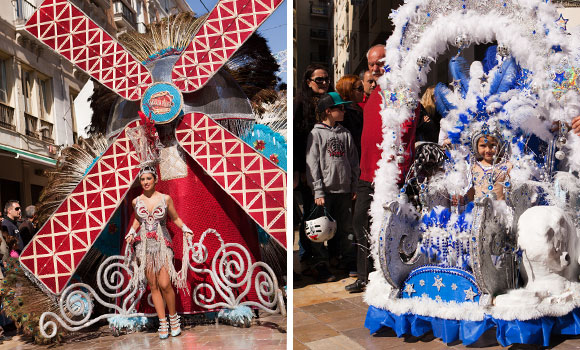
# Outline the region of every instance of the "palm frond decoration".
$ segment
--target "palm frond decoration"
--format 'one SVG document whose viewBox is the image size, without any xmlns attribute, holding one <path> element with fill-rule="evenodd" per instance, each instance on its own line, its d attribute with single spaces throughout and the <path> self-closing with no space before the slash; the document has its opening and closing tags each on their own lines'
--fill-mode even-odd
<svg viewBox="0 0 580 350">
<path fill-rule="evenodd" d="M 94 162 L 108 147 L 108 141 L 100 134 L 96 135 L 86 139 L 81 138 L 78 143 L 63 149 L 57 162 L 56 169 L 47 172 L 48 178 L 48 183 L 41 194 L 38 206 L 38 222 L 39 228 L 45 222 L 79 183 Z"/>
<path fill-rule="evenodd" d="M 131 31 L 124 34 L 118 38 L 124 48 L 131 52 L 136 58 L 146 64 L 156 59 L 165 55 L 178 54 L 183 51 L 206 18 L 206 16 L 196 18 L 192 12 L 185 12 L 162 19 L 158 22 L 152 24 L 147 28 L 147 32 L 143 34 L 135 31 Z"/>
</svg>

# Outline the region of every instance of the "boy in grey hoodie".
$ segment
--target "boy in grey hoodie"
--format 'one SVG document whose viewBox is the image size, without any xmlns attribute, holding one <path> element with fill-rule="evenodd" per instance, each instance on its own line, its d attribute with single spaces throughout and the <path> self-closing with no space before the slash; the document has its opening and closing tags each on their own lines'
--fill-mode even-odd
<svg viewBox="0 0 580 350">
<path fill-rule="evenodd" d="M 344 107 L 346 103 L 335 91 L 321 96 L 317 106 L 317 117 L 319 122 L 314 127 L 307 140 L 307 182 L 314 192 L 315 204 L 319 206 L 324 206 L 332 217 L 337 221 L 337 231 L 334 237 L 328 241 L 328 250 L 331 260 L 340 261 L 342 266 L 354 271 L 356 258 L 352 243 L 354 236 L 352 221 L 352 200 L 356 199 L 356 189 L 360 171 L 357 151 L 351 133 L 337 122 L 344 120 Z"/>
</svg>

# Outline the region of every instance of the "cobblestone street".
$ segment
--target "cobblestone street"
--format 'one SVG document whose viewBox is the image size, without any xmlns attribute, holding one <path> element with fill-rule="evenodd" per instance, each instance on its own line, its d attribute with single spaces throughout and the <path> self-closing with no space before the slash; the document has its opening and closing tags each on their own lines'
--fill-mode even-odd
<svg viewBox="0 0 580 350">
<path fill-rule="evenodd" d="M 200 325 L 192 327 L 185 327 L 181 335 L 177 337 L 170 337 L 164 340 L 160 340 L 156 332 L 141 332 L 115 337 L 104 327 L 106 331 L 94 333 L 92 337 L 88 333 L 86 337 L 91 339 L 63 344 L 58 350 L 143 350 L 166 349 L 176 350 L 185 349 L 194 349 L 198 350 L 213 349 L 238 350 L 247 349 L 263 349 L 286 350 L 286 317 L 279 315 L 262 315 L 261 319 L 255 320 L 250 328 L 239 328 L 227 325 Z M 0 350 L 22 350 L 47 349 L 47 346 L 41 346 L 25 343 L 17 336 L 10 340 L 0 344 Z"/>
</svg>

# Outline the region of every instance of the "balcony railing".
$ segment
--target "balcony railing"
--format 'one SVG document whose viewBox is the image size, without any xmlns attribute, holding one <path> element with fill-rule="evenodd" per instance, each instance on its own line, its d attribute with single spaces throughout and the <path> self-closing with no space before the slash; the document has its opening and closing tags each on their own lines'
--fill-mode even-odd
<svg viewBox="0 0 580 350">
<path fill-rule="evenodd" d="M 137 31 L 140 33 L 146 33 L 146 25 L 142 22 L 138 22 L 137 25 Z"/>
<path fill-rule="evenodd" d="M 20 21 L 24 22 L 28 20 L 36 10 L 36 5 L 26 0 L 16 0 L 16 18 L 20 23 Z"/>
<path fill-rule="evenodd" d="M 318 5 L 311 4 L 310 11 L 311 15 L 319 16 L 323 16 L 327 17 L 329 13 L 329 7 L 326 5 L 322 5 L 318 4 Z"/>
<path fill-rule="evenodd" d="M 134 27 L 136 27 L 136 17 L 134 12 L 121 1 L 115 1 L 114 4 L 114 13 L 116 17 L 121 15 L 123 19 L 124 19 L 130 24 Z"/>
<path fill-rule="evenodd" d="M 320 39 L 327 40 L 329 36 L 328 34 L 328 30 L 324 29 L 310 29 L 310 34 L 311 38 L 316 39 Z"/>
<path fill-rule="evenodd" d="M 16 127 L 14 123 L 14 108 L 6 105 L 2 103 L 0 103 L 0 127 L 8 129 L 14 131 L 16 130 Z"/>
<path fill-rule="evenodd" d="M 41 139 L 44 141 L 54 144 L 54 140 L 52 136 L 53 132 L 53 124 L 47 121 L 41 120 L 40 123 L 40 131 Z"/>
<path fill-rule="evenodd" d="M 27 136 L 40 140 L 40 136 L 37 130 L 38 130 L 38 118 L 28 114 L 29 113 L 24 113 L 26 128 L 25 132 Z"/>
</svg>

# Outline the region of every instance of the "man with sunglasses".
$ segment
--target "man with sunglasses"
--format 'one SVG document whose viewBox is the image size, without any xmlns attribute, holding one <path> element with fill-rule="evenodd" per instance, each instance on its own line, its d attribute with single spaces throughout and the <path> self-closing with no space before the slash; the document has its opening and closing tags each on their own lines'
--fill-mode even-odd
<svg viewBox="0 0 580 350">
<path fill-rule="evenodd" d="M 24 249 L 24 244 L 19 231 L 18 226 L 18 222 L 21 218 L 21 207 L 18 200 L 9 200 L 4 207 L 4 214 L 2 222 L 2 234 L 5 241 L 8 236 L 15 237 L 17 241 L 16 250 L 19 254 Z"/>
</svg>

